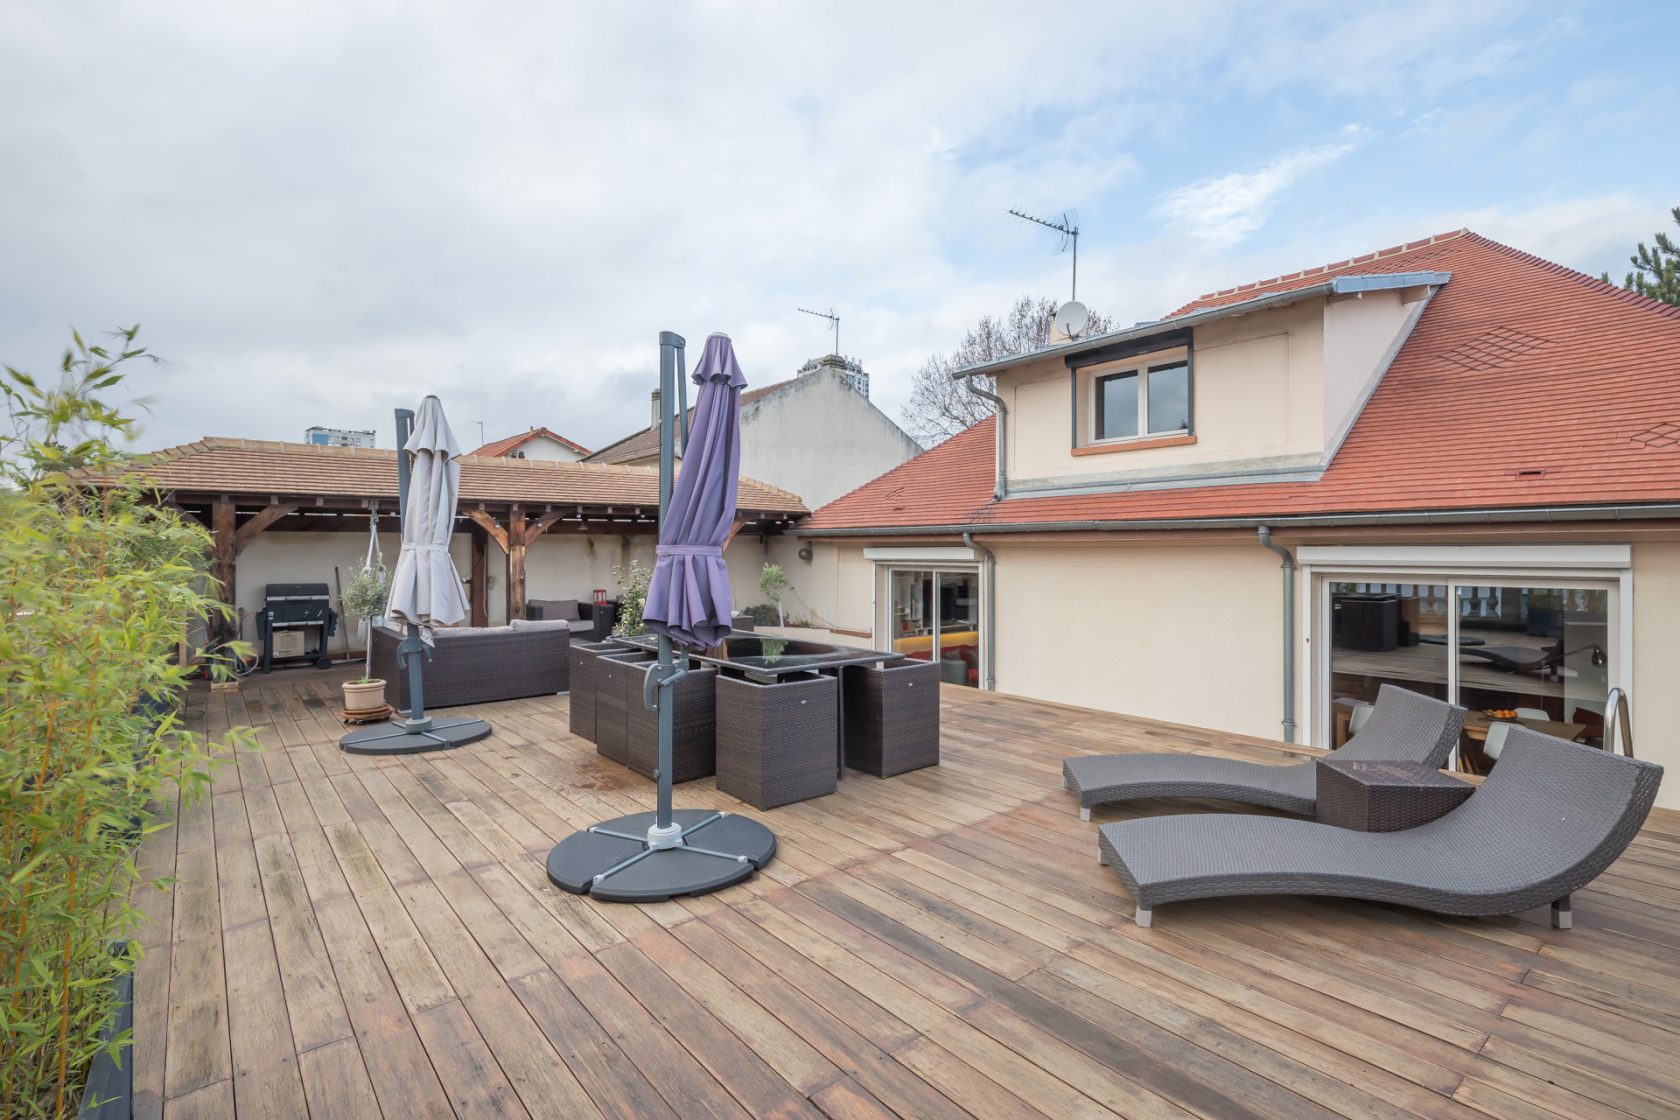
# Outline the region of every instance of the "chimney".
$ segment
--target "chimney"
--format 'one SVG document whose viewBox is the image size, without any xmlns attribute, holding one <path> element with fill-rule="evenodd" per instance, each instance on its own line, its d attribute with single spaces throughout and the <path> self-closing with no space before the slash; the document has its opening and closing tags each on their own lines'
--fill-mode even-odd
<svg viewBox="0 0 1680 1120">
<path fill-rule="evenodd" d="M 661 419 L 661 393 L 659 389 L 655 389 L 651 391 L 651 418 L 650 427 L 656 429 L 659 427 Z"/>
</svg>

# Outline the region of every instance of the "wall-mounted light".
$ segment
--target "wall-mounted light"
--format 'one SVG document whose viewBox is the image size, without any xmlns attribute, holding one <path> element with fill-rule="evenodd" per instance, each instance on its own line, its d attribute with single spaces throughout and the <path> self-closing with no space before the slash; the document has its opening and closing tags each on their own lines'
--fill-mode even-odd
<svg viewBox="0 0 1680 1120">
<path fill-rule="evenodd" d="M 811 561 L 813 557 L 813 548 L 808 544 L 804 544 L 799 549 L 797 554 L 800 559 L 807 562 Z"/>
</svg>

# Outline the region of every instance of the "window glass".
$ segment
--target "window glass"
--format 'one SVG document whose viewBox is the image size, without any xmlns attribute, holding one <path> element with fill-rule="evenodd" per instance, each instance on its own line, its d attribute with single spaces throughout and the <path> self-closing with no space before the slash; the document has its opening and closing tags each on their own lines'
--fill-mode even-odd
<svg viewBox="0 0 1680 1120">
<path fill-rule="evenodd" d="M 1390 684 L 1439 699 L 1449 699 L 1449 667 L 1446 640 L 1450 599 L 1446 585 L 1362 582 L 1331 582 L 1330 586 L 1330 659 L 1332 708 L 1331 745 L 1337 748 L 1358 732 L 1371 712 L 1382 684 Z"/>
<path fill-rule="evenodd" d="M 1460 702 L 1471 711 L 1465 722 L 1463 760 L 1466 769 L 1485 774 L 1498 760 L 1506 732 L 1500 725 L 1518 724 L 1567 740 L 1601 746 L 1608 685 L 1608 591 L 1593 589 L 1569 589 L 1538 586 L 1465 586 L 1458 588 Z"/>
<path fill-rule="evenodd" d="M 1187 363 L 1179 363 L 1152 367 L 1148 372 L 1147 396 L 1148 428 L 1150 433 L 1186 431 L 1190 428 L 1190 401 L 1189 368 Z"/>
<path fill-rule="evenodd" d="M 1096 438 L 1100 440 L 1133 437 L 1138 436 L 1138 371 L 1129 371 L 1100 377 L 1097 382 L 1096 415 Z"/>
</svg>

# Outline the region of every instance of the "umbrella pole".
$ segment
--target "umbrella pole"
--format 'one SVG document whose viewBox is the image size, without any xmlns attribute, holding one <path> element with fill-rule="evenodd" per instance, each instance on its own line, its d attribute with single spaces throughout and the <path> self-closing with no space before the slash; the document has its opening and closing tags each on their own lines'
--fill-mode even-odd
<svg viewBox="0 0 1680 1120">
<path fill-rule="evenodd" d="M 410 622 L 399 651 L 404 657 L 409 680 L 410 702 L 409 717 L 404 726 L 407 733 L 418 733 L 430 730 L 432 722 L 424 716 L 422 655 L 424 644 L 420 637 L 418 628 Z M 399 518 L 406 517 L 412 468 L 405 448 L 412 431 L 415 414 L 413 410 L 400 408 L 395 410 L 397 437 L 397 455 L 399 506 Z"/>
<path fill-rule="evenodd" d="M 681 830 L 672 823 L 672 778 L 674 723 L 672 698 L 675 668 L 672 641 L 662 633 L 658 639 L 657 729 L 658 733 L 656 818 L 648 833 L 649 847 L 673 846 L 681 841 Z M 660 387 L 659 530 L 662 535 L 674 480 L 674 437 L 673 422 L 674 395 L 677 385 L 676 368 L 682 352 L 682 339 L 671 331 L 660 334 Z"/>
<path fill-rule="evenodd" d="M 605 901 L 654 902 L 678 896 L 705 894 L 748 878 L 775 855 L 776 837 L 761 823 L 731 813 L 689 809 L 678 814 L 672 807 L 672 768 L 675 684 L 686 674 L 687 653 L 679 666 L 671 639 L 662 633 L 657 641 L 658 657 L 644 684 L 643 703 L 657 713 L 657 801 L 651 824 L 645 812 L 604 822 L 563 839 L 550 852 L 546 865 L 549 879 L 566 890 Z M 659 519 L 663 529 L 674 482 L 676 419 L 673 413 L 674 398 L 682 372 L 684 339 L 671 331 L 660 333 L 660 440 Z M 684 444 L 686 449 L 686 398 L 684 402 Z"/>
</svg>

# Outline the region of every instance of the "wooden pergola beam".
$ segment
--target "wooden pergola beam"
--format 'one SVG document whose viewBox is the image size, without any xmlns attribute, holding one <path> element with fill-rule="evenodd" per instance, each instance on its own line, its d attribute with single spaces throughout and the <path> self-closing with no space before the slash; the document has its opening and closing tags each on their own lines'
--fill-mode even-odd
<svg viewBox="0 0 1680 1120">
<path fill-rule="evenodd" d="M 243 551 L 256 536 L 283 518 L 295 512 L 299 507 L 295 504 L 272 504 L 263 509 L 237 528 L 234 538 L 234 550 L 236 556 Z"/>
</svg>

